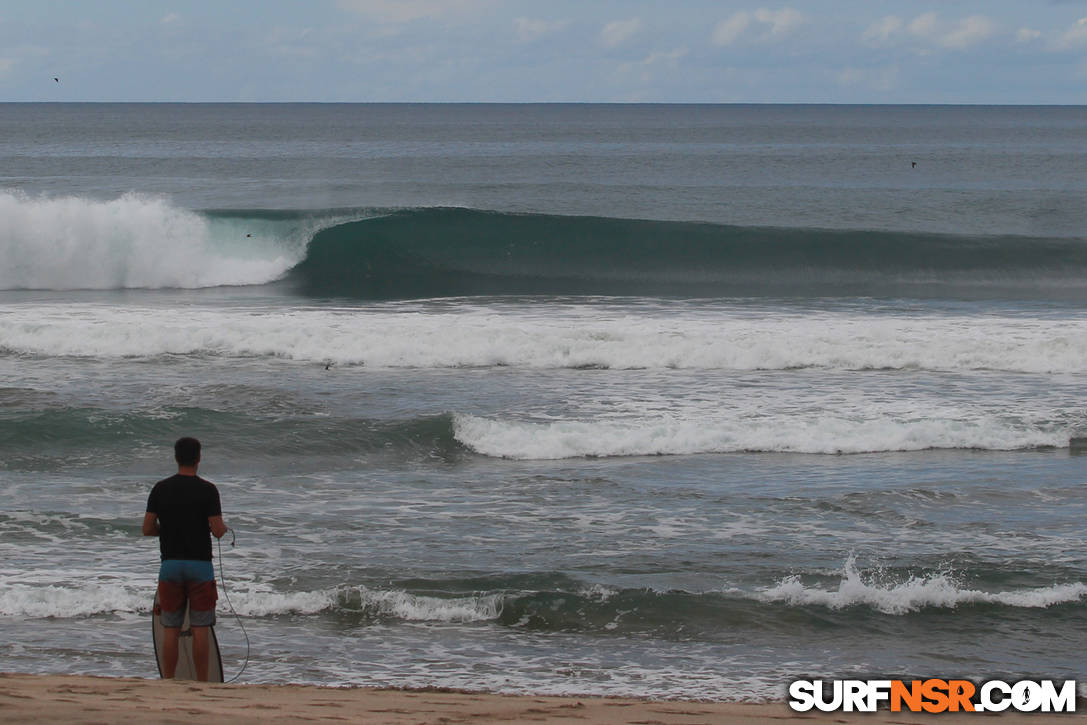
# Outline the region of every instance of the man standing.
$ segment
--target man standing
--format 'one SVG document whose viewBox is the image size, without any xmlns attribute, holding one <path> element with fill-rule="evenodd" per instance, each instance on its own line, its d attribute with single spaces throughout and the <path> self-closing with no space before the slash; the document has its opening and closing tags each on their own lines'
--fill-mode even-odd
<svg viewBox="0 0 1087 725">
<path fill-rule="evenodd" d="M 217 593 L 212 562 L 211 534 L 220 539 L 228 529 L 223 521 L 219 493 L 213 484 L 197 476 L 202 444 L 194 438 L 186 437 L 178 440 L 174 447 L 178 473 L 157 483 L 150 493 L 142 528 L 143 536 L 159 536 L 161 557 L 158 590 L 164 636 L 163 645 L 163 678 L 174 678 L 177 663 L 179 636 L 187 602 L 193 641 L 193 652 L 198 681 L 207 681 L 209 665 L 209 627 L 214 625 Z"/>
</svg>

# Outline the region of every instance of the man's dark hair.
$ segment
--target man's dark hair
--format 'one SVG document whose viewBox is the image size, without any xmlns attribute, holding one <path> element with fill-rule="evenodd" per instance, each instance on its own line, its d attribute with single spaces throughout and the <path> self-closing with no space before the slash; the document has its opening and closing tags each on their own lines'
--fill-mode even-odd
<svg viewBox="0 0 1087 725">
<path fill-rule="evenodd" d="M 194 465 L 200 460 L 201 446 L 199 440 L 191 437 L 183 437 L 176 441 L 174 446 L 175 454 L 175 459 L 178 464 L 184 466 L 190 466 Z"/>
</svg>

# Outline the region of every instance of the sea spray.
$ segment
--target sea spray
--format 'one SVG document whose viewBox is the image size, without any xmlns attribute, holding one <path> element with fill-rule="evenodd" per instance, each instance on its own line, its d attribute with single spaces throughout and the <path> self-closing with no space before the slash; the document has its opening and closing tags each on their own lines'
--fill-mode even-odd
<svg viewBox="0 0 1087 725">
<path fill-rule="evenodd" d="M 971 589 L 952 571 L 948 570 L 912 575 L 903 581 L 880 581 L 876 573 L 860 571 L 854 556 L 850 555 L 843 566 L 838 589 L 825 589 L 805 585 L 798 576 L 787 577 L 778 584 L 763 591 L 761 597 L 768 602 L 782 602 L 795 606 L 820 606 L 835 610 L 853 607 L 867 607 L 884 614 L 901 615 L 929 608 L 951 608 L 973 604 L 992 604 L 1018 608 L 1043 608 L 1065 603 L 1078 603 L 1087 597 L 1087 583 L 1075 582 L 1031 589 L 994 592 Z"/>
<path fill-rule="evenodd" d="M 107 201 L 76 197 L 29 197 L 18 193 L 0 192 L 0 255 L 6 262 L 0 269 L 0 289 L 49 289 L 196 288 L 229 285 L 265 284 L 280 277 L 297 262 L 305 247 L 278 239 L 253 239 L 243 226 L 229 231 L 236 239 L 215 237 L 226 229 L 222 224 L 212 225 L 207 217 L 177 206 L 162 198 L 132 193 Z"/>
</svg>

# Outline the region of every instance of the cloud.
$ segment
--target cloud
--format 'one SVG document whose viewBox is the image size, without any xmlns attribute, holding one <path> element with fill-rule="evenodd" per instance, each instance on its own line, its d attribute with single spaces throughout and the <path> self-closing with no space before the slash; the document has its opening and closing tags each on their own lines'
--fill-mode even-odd
<svg viewBox="0 0 1087 725">
<path fill-rule="evenodd" d="M 535 40 L 544 35 L 561 30 L 567 26 L 569 22 L 565 20 L 557 21 L 550 21 L 520 17 L 513 20 L 518 39 L 523 42 L 528 42 Z"/>
<path fill-rule="evenodd" d="M 180 20 L 180 15 L 172 12 L 161 18 L 160 23 L 164 25 L 167 25 L 175 23 Z"/>
<path fill-rule="evenodd" d="M 1087 43 L 1087 17 L 1080 19 L 1070 28 L 1063 33 L 1057 40 L 1055 45 L 1059 49 L 1069 49 L 1082 46 Z"/>
<path fill-rule="evenodd" d="M 629 63 L 624 63 L 618 67 L 619 71 L 625 74 L 633 74 L 634 79 L 643 83 L 652 83 L 655 75 L 655 69 L 658 67 L 671 70 L 677 68 L 680 60 L 690 52 L 686 46 L 669 51 L 655 51 L 646 56 L 643 60 Z M 639 100 L 635 97 L 628 97 L 627 100 Z"/>
<path fill-rule="evenodd" d="M 642 22 L 640 18 L 637 17 L 626 20 L 614 21 L 605 25 L 601 33 L 601 42 L 608 47 L 617 47 L 623 43 L 636 33 L 641 28 Z"/>
<path fill-rule="evenodd" d="M 796 10 L 789 8 L 784 8 L 777 11 L 773 11 L 766 9 L 760 9 L 755 12 L 755 19 L 759 22 L 770 26 L 769 33 L 772 37 L 790 34 L 805 22 L 805 17 Z"/>
<path fill-rule="evenodd" d="M 711 35 L 711 40 L 715 45 L 722 46 L 731 45 L 749 35 L 751 40 L 760 42 L 783 38 L 789 35 L 808 20 L 803 14 L 791 8 L 784 8 L 775 11 L 764 7 L 751 12 L 739 11 L 716 25 Z"/>
<path fill-rule="evenodd" d="M 862 39 L 871 44 L 881 45 L 887 43 L 895 36 L 900 34 L 903 30 L 904 24 L 901 18 L 894 16 L 887 16 L 871 24 L 862 34 Z"/>
<path fill-rule="evenodd" d="M 715 28 L 711 36 L 712 41 L 715 45 L 724 46 L 730 45 L 740 38 L 743 33 L 747 30 L 751 22 L 751 16 L 749 12 L 742 11 L 735 14 L 729 18 L 720 22 Z"/>
<path fill-rule="evenodd" d="M 491 0 L 337 0 L 337 6 L 346 11 L 364 15 L 383 22 L 400 23 L 421 19 L 431 19 L 453 14 L 474 14 L 489 4 Z"/>
<path fill-rule="evenodd" d="M 925 39 L 935 41 L 938 33 L 938 15 L 934 12 L 928 12 L 917 17 L 908 24 L 908 31 L 913 35 Z"/>
<path fill-rule="evenodd" d="M 1041 37 L 1042 33 L 1040 31 L 1026 27 L 1022 27 L 1016 33 L 1016 41 L 1020 43 L 1028 43 Z"/>
<path fill-rule="evenodd" d="M 12 70 L 16 63 L 15 59 L 9 58 L 0 58 L 0 77 L 7 76 Z"/>
<path fill-rule="evenodd" d="M 893 44 L 905 40 L 919 41 L 926 45 L 955 50 L 962 50 L 985 40 L 995 34 L 997 27 L 995 22 L 983 15 L 973 15 L 950 22 L 944 22 L 936 12 L 928 12 L 918 16 L 907 23 L 897 16 L 887 16 L 869 25 L 862 33 L 862 40 L 870 45 L 881 46 Z"/>
<path fill-rule="evenodd" d="M 964 49 L 983 41 L 990 37 L 996 31 L 996 24 L 987 17 L 980 15 L 974 15 L 961 20 L 947 33 L 941 37 L 940 42 L 944 47 L 952 49 Z"/>
<path fill-rule="evenodd" d="M 655 51 L 651 53 L 644 59 L 636 64 L 626 64 L 627 68 L 634 65 L 646 66 L 661 65 L 666 65 L 670 67 L 675 67 L 680 59 L 689 53 L 688 47 L 680 47 L 670 51 Z"/>
</svg>

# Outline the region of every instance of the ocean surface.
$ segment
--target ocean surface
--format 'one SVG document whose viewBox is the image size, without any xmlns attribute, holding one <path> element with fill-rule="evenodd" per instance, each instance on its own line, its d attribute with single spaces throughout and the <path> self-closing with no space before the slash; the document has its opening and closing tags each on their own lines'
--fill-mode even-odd
<svg viewBox="0 0 1087 725">
<path fill-rule="evenodd" d="M 205 442 L 201 474 L 218 484 L 230 527 L 214 562 L 222 577 L 218 632 L 227 677 L 242 681 L 452 687 L 510 692 L 623 694 L 669 698 L 776 699 L 795 677 L 1087 678 L 1087 456 L 1073 455 L 1068 439 L 1087 431 L 1087 107 L 829 106 L 0 104 L 0 670 L 157 677 L 149 629 L 159 549 L 139 531 L 149 487 L 173 472 L 172 441 L 191 434 Z"/>
</svg>

